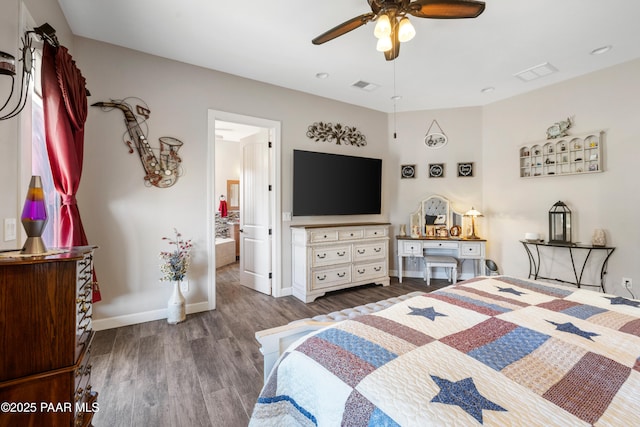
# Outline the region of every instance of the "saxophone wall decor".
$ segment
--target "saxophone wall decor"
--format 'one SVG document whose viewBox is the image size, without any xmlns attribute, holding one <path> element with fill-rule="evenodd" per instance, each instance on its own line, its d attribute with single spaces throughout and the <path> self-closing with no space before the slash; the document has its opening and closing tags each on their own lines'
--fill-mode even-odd
<svg viewBox="0 0 640 427">
<path fill-rule="evenodd" d="M 128 141 L 125 136 L 125 141 L 130 153 L 134 152 L 133 144 L 140 158 L 145 174 L 145 185 L 166 188 L 172 186 L 182 174 L 181 161 L 178 152 L 184 142 L 172 137 L 159 137 L 160 146 L 159 157 L 155 154 L 148 141 L 146 134 L 142 129 L 135 114 L 126 100 L 113 100 L 106 102 L 98 102 L 91 105 L 107 111 L 117 108 L 123 111 L 127 132 L 132 141 Z M 143 123 L 149 118 L 150 111 L 146 106 L 136 105 L 136 114 L 144 118 Z"/>
</svg>

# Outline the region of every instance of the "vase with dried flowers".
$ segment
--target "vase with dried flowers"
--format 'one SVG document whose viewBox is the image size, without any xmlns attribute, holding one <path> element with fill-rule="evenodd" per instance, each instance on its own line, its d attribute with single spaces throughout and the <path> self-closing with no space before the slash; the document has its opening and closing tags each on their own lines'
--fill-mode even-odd
<svg viewBox="0 0 640 427">
<path fill-rule="evenodd" d="M 173 292 L 168 302 L 168 308 L 167 321 L 171 324 L 175 324 L 186 320 L 185 299 L 180 290 L 180 284 L 186 277 L 191 258 L 190 252 L 192 247 L 191 240 L 185 240 L 179 232 L 174 227 L 174 238 L 163 237 L 162 240 L 166 240 L 173 248 L 168 251 L 161 251 L 159 255 L 161 260 L 160 269 L 163 275 L 160 281 L 168 281 L 173 283 Z"/>
</svg>

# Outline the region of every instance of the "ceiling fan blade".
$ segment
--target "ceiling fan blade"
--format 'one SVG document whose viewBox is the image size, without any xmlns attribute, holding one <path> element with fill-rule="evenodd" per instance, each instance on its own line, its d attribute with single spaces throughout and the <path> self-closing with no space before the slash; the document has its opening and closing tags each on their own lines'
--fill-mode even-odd
<svg viewBox="0 0 640 427">
<path fill-rule="evenodd" d="M 345 34 L 367 23 L 372 20 L 375 16 L 375 14 L 370 12 L 351 19 L 337 26 L 318 36 L 312 40 L 312 43 L 316 45 L 322 44 L 333 39 Z"/>
<path fill-rule="evenodd" d="M 474 18 L 480 15 L 485 10 L 485 3 L 481 1 L 469 0 L 418 0 L 409 4 L 407 12 L 412 15 L 421 18 L 444 19 L 451 19 Z"/>
<path fill-rule="evenodd" d="M 392 48 L 384 52 L 385 59 L 388 61 L 392 61 L 398 57 L 400 49 L 400 42 L 398 39 L 398 31 L 399 25 L 394 25 L 392 30 L 392 34 L 391 38 L 392 42 Z"/>
</svg>

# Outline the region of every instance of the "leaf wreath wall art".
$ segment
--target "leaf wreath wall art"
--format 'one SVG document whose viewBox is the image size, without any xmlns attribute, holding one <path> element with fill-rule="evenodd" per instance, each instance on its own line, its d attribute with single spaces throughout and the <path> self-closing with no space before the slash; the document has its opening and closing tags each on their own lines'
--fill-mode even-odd
<svg viewBox="0 0 640 427">
<path fill-rule="evenodd" d="M 329 122 L 317 122 L 309 126 L 306 134 L 308 138 L 313 139 L 317 142 L 334 142 L 335 140 L 336 145 L 352 145 L 360 147 L 364 146 L 367 144 L 365 136 L 358 130 L 354 127 L 347 126 L 337 123 L 335 125 Z"/>
</svg>

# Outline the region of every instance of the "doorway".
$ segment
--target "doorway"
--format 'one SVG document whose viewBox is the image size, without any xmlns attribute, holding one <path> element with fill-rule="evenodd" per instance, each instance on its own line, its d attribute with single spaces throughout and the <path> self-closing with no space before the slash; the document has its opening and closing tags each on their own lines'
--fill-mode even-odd
<svg viewBox="0 0 640 427">
<path fill-rule="evenodd" d="M 253 155 L 242 154 L 242 170 L 239 177 L 240 185 L 239 225 L 241 277 L 243 268 L 246 275 L 240 282 L 255 283 L 259 279 L 260 290 L 277 297 L 281 291 L 281 224 L 278 220 L 281 215 L 280 175 L 281 164 L 280 122 L 271 120 L 214 110 L 209 110 L 208 121 L 208 166 L 207 199 L 208 261 L 209 265 L 208 288 L 209 309 L 216 309 L 216 252 L 215 247 L 216 225 L 216 214 L 219 209 L 220 188 L 226 186 L 226 177 L 224 182 L 216 182 L 222 179 L 216 172 L 216 153 L 223 155 L 216 147 L 217 136 L 224 138 L 223 133 L 216 130 L 234 127 L 245 128 L 260 128 L 261 132 L 267 135 L 263 140 L 248 138 L 243 151 L 253 153 Z M 259 181 L 254 178 L 255 167 L 263 176 Z M 256 197 L 266 186 L 270 186 L 264 197 Z M 266 289 L 262 276 L 266 271 L 269 283 Z M 265 183 L 265 187 L 256 188 L 255 182 Z M 257 222 L 255 211 L 260 213 Z M 260 263 L 251 264 L 259 259 Z M 248 160 L 249 166 L 245 164 Z"/>
</svg>

